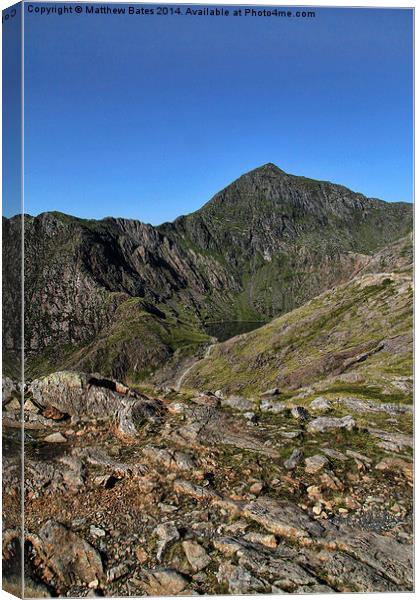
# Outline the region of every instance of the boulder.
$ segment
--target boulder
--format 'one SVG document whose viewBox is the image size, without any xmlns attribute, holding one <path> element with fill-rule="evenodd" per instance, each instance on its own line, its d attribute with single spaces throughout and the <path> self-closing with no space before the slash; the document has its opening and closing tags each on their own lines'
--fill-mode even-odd
<svg viewBox="0 0 420 600">
<path fill-rule="evenodd" d="M 279 388 L 271 388 L 273 389 L 269 389 L 264 392 L 260 393 L 261 397 L 271 397 L 276 396 L 280 394 L 280 392 Z"/>
<path fill-rule="evenodd" d="M 19 402 L 20 396 L 19 385 L 10 378 L 6 376 L 3 376 L 2 381 L 2 405 L 4 406 L 8 404 L 12 399 L 17 399 Z"/>
<path fill-rule="evenodd" d="M 257 495 L 259 495 L 260 494 L 264 487 L 264 483 L 261 481 L 256 481 L 251 485 L 249 489 L 250 493 Z"/>
<path fill-rule="evenodd" d="M 360 461 L 365 464 L 365 465 L 370 466 L 372 462 L 372 459 L 358 452 L 347 449 L 346 451 L 346 455 L 351 458 L 355 459 L 356 461 Z"/>
<path fill-rule="evenodd" d="M 16 397 L 12 397 L 7 403 L 5 406 L 6 406 L 7 411 L 20 411 L 21 407 L 20 400 Z"/>
<path fill-rule="evenodd" d="M 204 549 L 198 542 L 191 540 L 187 540 L 182 543 L 182 547 L 185 553 L 187 559 L 192 568 L 196 572 L 201 571 L 207 567 L 211 561 L 210 557 Z"/>
<path fill-rule="evenodd" d="M 310 408 L 315 411 L 324 411 L 326 412 L 332 409 L 332 402 L 327 399 L 323 397 L 316 397 L 310 404 Z"/>
<path fill-rule="evenodd" d="M 291 413 L 292 417 L 298 420 L 302 421 L 306 421 L 310 419 L 310 417 L 309 413 L 305 408 L 300 406 L 296 406 L 291 409 Z"/>
<path fill-rule="evenodd" d="M 243 414 L 244 418 L 248 420 L 248 421 L 252 423 L 255 423 L 259 420 L 254 412 L 246 412 L 244 413 Z"/>
<path fill-rule="evenodd" d="M 292 451 L 292 452 L 288 459 L 283 463 L 285 468 L 288 470 L 292 470 L 296 468 L 303 458 L 304 454 L 303 453 L 300 449 L 296 448 Z"/>
<path fill-rule="evenodd" d="M 335 460 L 341 461 L 344 462 L 348 460 L 348 457 L 344 454 L 336 450 L 328 448 L 321 448 L 321 451 L 327 456 Z"/>
<path fill-rule="evenodd" d="M 67 441 L 66 437 L 59 432 L 56 432 L 49 435 L 48 435 L 44 438 L 44 442 L 51 443 L 63 443 L 67 442 Z"/>
<path fill-rule="evenodd" d="M 318 417 L 310 422 L 307 427 L 307 431 L 311 433 L 322 433 L 338 429 L 345 429 L 351 431 L 356 427 L 356 423 L 354 419 L 351 415 L 348 415 L 340 418 L 334 417 Z"/>
<path fill-rule="evenodd" d="M 277 542 L 276 537 L 272 534 L 263 534 L 256 532 L 248 532 L 244 537 L 244 539 L 252 543 L 260 544 L 269 548 L 273 549 L 277 548 Z"/>
<path fill-rule="evenodd" d="M 168 547 L 173 543 L 179 540 L 180 536 L 178 530 L 175 526 L 173 522 L 161 524 L 154 530 L 154 534 L 158 537 L 157 553 L 156 555 L 159 562 L 160 562 L 163 554 Z"/>
<path fill-rule="evenodd" d="M 157 465 L 161 465 L 169 471 L 193 471 L 196 469 L 196 465 L 192 457 L 184 452 L 171 449 L 158 448 L 153 446 L 145 446 L 142 451 L 143 455 L 151 462 Z"/>
<path fill-rule="evenodd" d="M 274 400 L 265 399 L 261 401 L 260 409 L 263 411 L 275 413 L 283 413 L 289 410 L 287 405 L 285 403 L 273 401 Z"/>
<path fill-rule="evenodd" d="M 243 412 L 251 411 L 254 407 L 254 401 L 240 396 L 230 396 L 222 401 L 223 406 L 227 406 L 235 410 Z"/>
<path fill-rule="evenodd" d="M 397 457 L 384 457 L 375 467 L 376 469 L 381 471 L 388 472 L 392 472 L 398 474 L 403 474 L 409 481 L 413 481 L 413 463 L 403 460 Z"/>
<path fill-rule="evenodd" d="M 220 405 L 220 400 L 217 396 L 212 394 L 201 393 L 196 397 L 191 399 L 193 403 L 203 406 L 216 407 Z"/>
<path fill-rule="evenodd" d="M 374 428 L 368 427 L 367 430 L 371 435 L 381 440 L 383 440 L 377 444 L 385 449 L 398 452 L 402 450 L 406 447 L 413 448 L 414 444 L 414 439 L 413 435 L 402 434 L 398 432 L 394 433 Z"/>
<path fill-rule="evenodd" d="M 162 405 L 159 401 L 146 398 L 136 399 L 123 397 L 118 399 L 118 405 L 114 407 L 114 415 L 109 415 L 114 417 L 117 423 L 117 428 L 116 432 L 124 439 L 130 440 L 136 438 L 139 429 L 148 423 L 159 424 L 162 413 Z"/>
<path fill-rule="evenodd" d="M 310 473 L 308 474 L 313 474 L 319 471 L 329 464 L 329 462 L 326 456 L 319 454 L 311 456 L 305 459 L 305 472 Z"/>
<path fill-rule="evenodd" d="M 163 569 L 156 569 L 148 573 L 147 576 L 148 580 L 144 585 L 146 593 L 152 596 L 171 596 L 178 595 L 186 589 L 188 585 L 188 580 L 180 573 L 175 570 L 161 568 Z"/>
<path fill-rule="evenodd" d="M 323 528 L 316 522 L 311 520 L 307 514 L 294 503 L 283 500 L 278 500 L 267 497 L 261 497 L 256 500 L 249 503 L 242 510 L 243 516 L 256 522 L 269 532 L 280 536 L 296 540 L 320 536 L 322 534 Z"/>
<path fill-rule="evenodd" d="M 24 410 L 30 412 L 35 412 L 35 413 L 39 412 L 39 408 L 29 399 L 27 399 L 24 403 Z"/>
<path fill-rule="evenodd" d="M 237 595 L 263 593 L 268 591 L 268 584 L 252 575 L 249 571 L 242 567 L 233 564 L 229 562 L 221 562 L 217 575 L 217 580 L 221 583 L 227 584 L 229 593 Z"/>
</svg>

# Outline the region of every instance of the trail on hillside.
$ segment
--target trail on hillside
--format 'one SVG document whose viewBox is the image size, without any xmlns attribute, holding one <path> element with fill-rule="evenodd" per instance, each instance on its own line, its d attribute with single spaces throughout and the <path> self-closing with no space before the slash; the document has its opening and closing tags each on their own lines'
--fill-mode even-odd
<svg viewBox="0 0 420 600">
<path fill-rule="evenodd" d="M 212 350 L 216 344 L 217 343 L 214 343 L 209 345 L 205 352 L 204 356 L 196 360 L 188 367 L 183 371 L 181 375 L 178 379 L 175 385 L 175 390 L 178 391 L 180 390 L 183 382 L 186 377 L 189 373 L 195 366 L 198 362 L 207 358 L 210 356 Z"/>
</svg>

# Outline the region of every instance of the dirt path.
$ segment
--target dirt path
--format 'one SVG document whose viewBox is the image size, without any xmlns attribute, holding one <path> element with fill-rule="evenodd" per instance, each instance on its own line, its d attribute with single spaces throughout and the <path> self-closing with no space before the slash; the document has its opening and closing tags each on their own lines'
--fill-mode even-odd
<svg viewBox="0 0 420 600">
<path fill-rule="evenodd" d="M 209 345 L 203 357 L 194 361 L 188 368 L 183 371 L 181 375 L 178 379 L 175 385 L 175 390 L 178 391 L 180 390 L 183 382 L 186 377 L 196 364 L 202 360 L 203 360 L 209 357 L 212 350 L 216 344 L 214 343 Z"/>
</svg>

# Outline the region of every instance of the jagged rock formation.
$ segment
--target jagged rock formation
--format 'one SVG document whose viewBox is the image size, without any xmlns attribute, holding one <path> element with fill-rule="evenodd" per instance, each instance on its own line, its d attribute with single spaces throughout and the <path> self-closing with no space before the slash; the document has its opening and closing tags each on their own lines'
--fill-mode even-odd
<svg viewBox="0 0 420 600">
<path fill-rule="evenodd" d="M 362 268 L 376 269 L 368 255 L 408 233 L 412 226 L 412 207 L 403 203 L 388 203 L 364 197 L 341 186 L 289 175 L 270 163 L 244 175 L 219 193 L 197 212 L 158 227 L 126 219 L 83 220 L 58 213 L 46 213 L 35 218 L 25 215 L 25 338 L 28 373 L 33 376 L 68 368 L 97 372 L 129 381 L 143 380 L 175 355 L 181 358 L 195 353 L 210 341 L 202 326 L 209 321 L 253 320 L 267 321 L 300 305 L 321 292 L 346 280 Z M 5 253 L 4 269 L 8 278 L 19 272 L 19 251 L 14 251 L 21 223 L 19 218 L 4 221 L 4 241 L 10 252 Z M 21 344 L 18 320 L 4 316 L 6 357 L 16 355 Z M 14 314 L 15 299 L 12 285 L 6 287 L 5 307 Z"/>
</svg>

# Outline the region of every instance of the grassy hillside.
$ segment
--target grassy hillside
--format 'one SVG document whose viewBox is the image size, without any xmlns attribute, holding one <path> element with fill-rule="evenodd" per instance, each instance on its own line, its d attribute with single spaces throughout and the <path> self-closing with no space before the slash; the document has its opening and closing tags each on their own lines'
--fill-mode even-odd
<svg viewBox="0 0 420 600">
<path fill-rule="evenodd" d="M 234 338 L 214 347 L 209 357 L 197 363 L 184 382 L 185 387 L 218 389 L 250 395 L 278 386 L 284 397 L 291 397 L 304 387 L 310 393 L 329 392 L 356 392 L 364 396 L 386 396 L 397 401 L 410 401 L 410 396 L 401 382 L 410 377 L 412 368 L 412 281 L 410 273 L 396 273 L 362 275 L 315 298 L 303 306 L 250 333 Z"/>
</svg>

